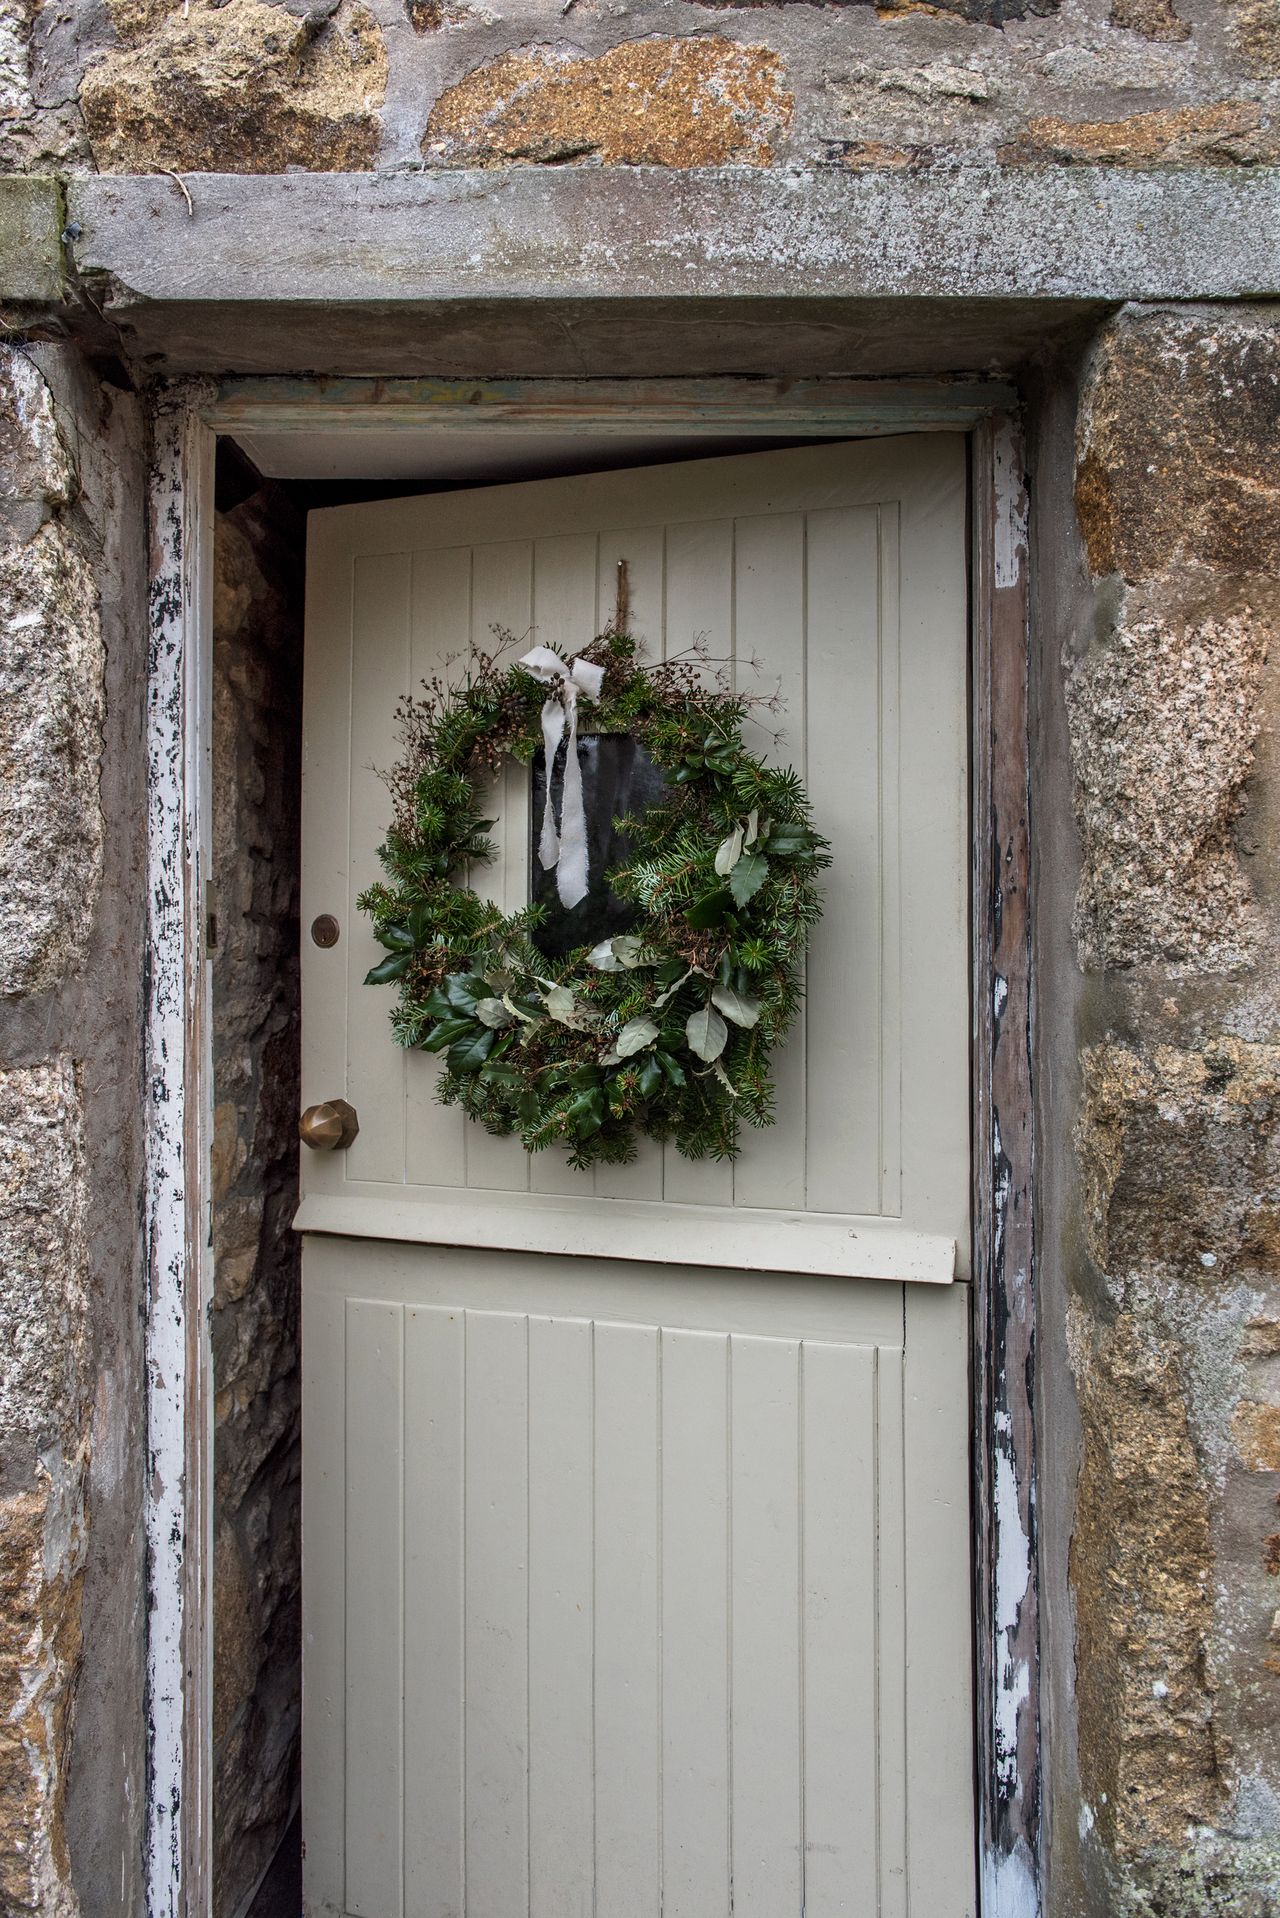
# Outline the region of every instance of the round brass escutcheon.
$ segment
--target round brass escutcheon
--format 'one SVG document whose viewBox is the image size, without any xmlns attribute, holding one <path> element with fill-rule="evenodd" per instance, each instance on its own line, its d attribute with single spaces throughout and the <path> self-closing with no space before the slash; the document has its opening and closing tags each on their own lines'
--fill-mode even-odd
<svg viewBox="0 0 1280 1918">
<path fill-rule="evenodd" d="M 314 1150 L 327 1151 L 348 1148 L 357 1136 L 359 1129 L 358 1117 L 354 1108 L 346 1100 L 336 1099 L 308 1107 L 302 1114 L 299 1125 L 299 1135 L 304 1144 Z"/>
<path fill-rule="evenodd" d="M 311 936 L 317 946 L 325 949 L 333 947 L 338 941 L 340 934 L 339 923 L 333 915 L 326 913 L 318 916 L 312 921 Z"/>
</svg>

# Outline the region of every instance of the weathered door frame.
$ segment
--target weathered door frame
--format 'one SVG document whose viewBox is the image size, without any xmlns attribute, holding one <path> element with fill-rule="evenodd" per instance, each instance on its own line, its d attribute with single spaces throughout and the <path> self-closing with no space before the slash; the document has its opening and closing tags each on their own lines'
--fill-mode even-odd
<svg viewBox="0 0 1280 1918">
<path fill-rule="evenodd" d="M 205 1918 L 210 1908 L 212 1387 L 210 1347 L 212 1059 L 206 893 L 212 808 L 210 734 L 214 456 L 219 432 L 460 432 L 501 423 L 623 433 L 644 424 L 691 436 L 775 433 L 826 438 L 941 430 L 968 432 L 972 449 L 972 794 L 975 1578 L 979 1879 L 983 1918 L 1034 1918 L 1040 1909 L 1039 1629 L 1035 1526 L 1032 1023 L 1029 876 L 1027 508 L 1015 390 L 997 383 L 719 380 L 428 381 L 238 379 L 174 383 L 157 395 L 152 483 L 148 739 L 148 886 L 146 1152 L 148 1471 L 147 1475 L 149 1772 L 146 1829 L 149 1918 Z"/>
</svg>

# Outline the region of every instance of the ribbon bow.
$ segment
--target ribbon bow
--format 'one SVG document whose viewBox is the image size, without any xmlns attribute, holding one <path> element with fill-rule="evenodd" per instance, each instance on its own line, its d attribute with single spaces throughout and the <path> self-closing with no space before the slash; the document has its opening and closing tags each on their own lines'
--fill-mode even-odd
<svg viewBox="0 0 1280 1918">
<path fill-rule="evenodd" d="M 546 797 L 538 852 L 544 870 L 556 869 L 558 897 L 567 909 L 576 906 L 587 894 L 589 864 L 581 771 L 577 756 L 577 701 L 580 690 L 593 700 L 599 697 L 605 668 L 576 657 L 568 664 L 549 647 L 536 647 L 520 659 L 519 664 L 541 683 L 552 688 L 543 707 L 541 717 L 545 754 Z M 559 833 L 556 826 L 552 798 L 552 775 L 555 757 L 567 725 L 568 730 Z"/>
</svg>

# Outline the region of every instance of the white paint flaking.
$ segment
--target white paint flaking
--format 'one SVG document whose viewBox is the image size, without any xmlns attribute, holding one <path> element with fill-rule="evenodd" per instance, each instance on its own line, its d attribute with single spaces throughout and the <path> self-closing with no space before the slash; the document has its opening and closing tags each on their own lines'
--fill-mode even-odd
<svg viewBox="0 0 1280 1918">
<path fill-rule="evenodd" d="M 1020 1841 L 1011 1853 L 986 1852 L 982 1862 L 981 1909 L 984 1918 L 1039 1918 L 1040 1906 L 1035 1875 L 1024 1847 Z"/>
<path fill-rule="evenodd" d="M 150 977 L 146 1043 L 146 1214 L 148 1253 L 146 1534 L 148 1550 L 148 1683 L 149 1789 L 145 1836 L 148 1918 L 178 1918 L 183 1911 L 181 1813 L 184 1784 L 184 1595 L 188 1265 L 184 1149 L 187 1010 L 186 931 L 190 850 L 187 825 L 185 725 L 186 541 L 190 531 L 184 498 L 183 413 L 162 410 L 157 418 L 151 509 L 156 570 L 152 580 L 148 709 L 148 937 Z"/>
<path fill-rule="evenodd" d="M 1018 586 L 1027 552 L 1028 526 L 1028 504 L 1023 472 L 1018 454 L 1018 438 L 1012 419 L 1005 417 L 998 421 L 994 442 L 995 508 L 994 537 L 994 573 L 996 589 L 1003 590 Z"/>
</svg>

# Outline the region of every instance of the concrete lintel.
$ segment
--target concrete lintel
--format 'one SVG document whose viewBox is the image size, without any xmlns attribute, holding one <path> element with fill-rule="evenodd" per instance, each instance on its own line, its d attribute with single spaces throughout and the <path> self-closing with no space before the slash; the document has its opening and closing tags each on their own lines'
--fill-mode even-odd
<svg viewBox="0 0 1280 1918">
<path fill-rule="evenodd" d="M 79 271 L 111 280 L 116 309 L 154 301 L 172 306 L 342 303 L 347 306 L 495 300 L 882 299 L 1079 302 L 1253 297 L 1280 293 L 1280 169 L 1161 170 L 964 165 L 908 175 L 786 170 L 682 173 L 653 169 L 562 168 L 374 175 L 184 176 L 193 207 L 170 176 L 97 176 L 69 187 Z"/>
<path fill-rule="evenodd" d="M 44 176 L 0 176 L 0 304 L 48 306 L 61 299 L 64 278 L 61 238 L 64 216 L 59 182 Z"/>
</svg>

